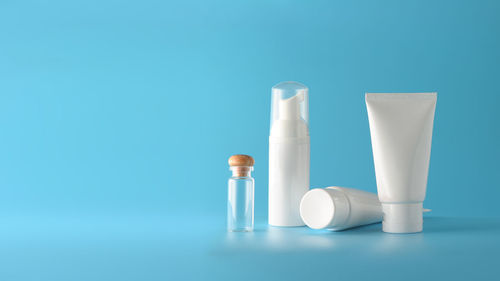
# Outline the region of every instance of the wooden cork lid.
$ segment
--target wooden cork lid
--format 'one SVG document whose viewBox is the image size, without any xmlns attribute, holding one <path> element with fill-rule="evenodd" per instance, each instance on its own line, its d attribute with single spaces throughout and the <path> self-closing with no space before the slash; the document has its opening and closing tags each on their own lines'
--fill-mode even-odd
<svg viewBox="0 0 500 281">
<path fill-rule="evenodd" d="M 237 154 L 238 155 L 233 155 L 229 158 L 228 162 L 231 167 L 237 167 L 241 166 L 252 167 L 254 166 L 254 159 L 250 156 L 249 155 Z"/>
</svg>

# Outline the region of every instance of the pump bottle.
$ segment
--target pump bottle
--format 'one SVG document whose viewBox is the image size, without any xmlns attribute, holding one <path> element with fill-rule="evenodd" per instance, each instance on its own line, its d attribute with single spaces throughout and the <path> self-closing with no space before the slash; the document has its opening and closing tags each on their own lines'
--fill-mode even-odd
<svg viewBox="0 0 500 281">
<path fill-rule="evenodd" d="M 296 82 L 282 82 L 272 88 L 271 129 L 270 127 L 269 150 L 269 224 L 275 226 L 301 226 L 305 225 L 300 215 L 300 203 L 303 196 L 309 189 L 310 149 L 310 141 L 308 123 L 308 87 Z"/>
</svg>

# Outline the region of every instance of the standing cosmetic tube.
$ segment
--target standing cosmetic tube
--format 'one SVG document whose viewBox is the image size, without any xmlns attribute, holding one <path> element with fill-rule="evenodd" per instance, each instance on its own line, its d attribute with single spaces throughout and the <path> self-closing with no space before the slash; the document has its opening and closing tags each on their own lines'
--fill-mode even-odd
<svg viewBox="0 0 500 281">
<path fill-rule="evenodd" d="M 300 209 L 301 216 L 307 226 L 314 229 L 327 229 L 337 231 L 364 225 L 381 222 L 383 217 L 381 205 L 376 194 L 352 188 L 334 187 L 329 187 L 325 188 L 318 188 L 308 191 L 304 196 L 301 202 Z"/>
<path fill-rule="evenodd" d="M 430 157 L 434 115 L 437 97 L 437 93 L 420 93 L 376 94 L 366 93 L 366 102 L 369 120 L 378 194 L 384 212 L 383 231 L 393 233 L 406 233 L 421 232 L 423 228 L 423 202 L 425 198 Z"/>
<path fill-rule="evenodd" d="M 272 87 L 272 94 L 271 123 L 269 143 L 269 224 L 275 226 L 304 226 L 299 212 L 300 200 L 309 189 L 310 145 L 308 122 L 308 87 L 296 82 L 284 82 Z"/>
</svg>

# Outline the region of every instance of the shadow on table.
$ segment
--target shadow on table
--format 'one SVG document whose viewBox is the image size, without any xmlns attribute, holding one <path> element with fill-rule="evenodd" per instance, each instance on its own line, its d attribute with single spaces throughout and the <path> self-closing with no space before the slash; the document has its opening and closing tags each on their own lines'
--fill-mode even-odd
<svg viewBox="0 0 500 281">
<path fill-rule="evenodd" d="M 306 227 L 274 227 L 264 224 L 256 228 L 256 231 L 248 233 L 227 233 L 222 248 L 228 251 L 245 252 L 255 251 L 260 252 L 316 252 L 318 251 L 343 253 L 358 253 L 363 254 L 367 253 L 390 254 L 406 251 L 420 252 L 428 250 L 436 246 L 434 241 L 448 239 L 448 234 L 457 234 L 457 237 L 465 237 L 461 234 L 474 232 L 493 233 L 500 232 L 500 219 L 478 218 L 458 218 L 436 217 L 425 217 L 424 222 L 424 229 L 423 233 L 401 234 L 383 233 L 381 223 L 336 232 L 325 230 L 313 230 Z M 447 236 L 442 236 L 443 232 Z"/>
<path fill-rule="evenodd" d="M 490 218 L 469 218 L 447 217 L 424 217 L 424 229 L 423 233 L 438 233 L 451 232 L 455 233 L 464 232 L 469 232 L 500 231 L 500 219 Z M 379 223 L 369 225 L 335 232 L 329 232 L 335 235 L 367 234 L 382 233 L 382 224 Z M 412 235 L 410 234 L 397 234 L 400 235 Z"/>
<path fill-rule="evenodd" d="M 424 233 L 444 233 L 477 232 L 500 231 L 500 219 L 490 218 L 465 218 L 433 217 L 426 217 L 424 220 Z"/>
</svg>

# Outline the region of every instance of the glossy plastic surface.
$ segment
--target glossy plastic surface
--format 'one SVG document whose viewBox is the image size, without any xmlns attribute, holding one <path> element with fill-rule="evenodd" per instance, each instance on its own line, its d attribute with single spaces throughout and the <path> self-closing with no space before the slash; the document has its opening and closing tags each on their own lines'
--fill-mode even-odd
<svg viewBox="0 0 500 281">
<path fill-rule="evenodd" d="M 425 198 L 430 158 L 434 116 L 437 93 L 367 93 L 365 97 L 368 114 L 377 186 L 379 200 L 384 204 L 393 204 L 384 209 L 391 214 L 384 217 L 384 230 L 388 232 L 406 233 L 422 231 L 422 203 Z M 410 204 L 405 207 L 399 204 Z M 418 203 L 418 207 L 411 207 Z"/>
</svg>

